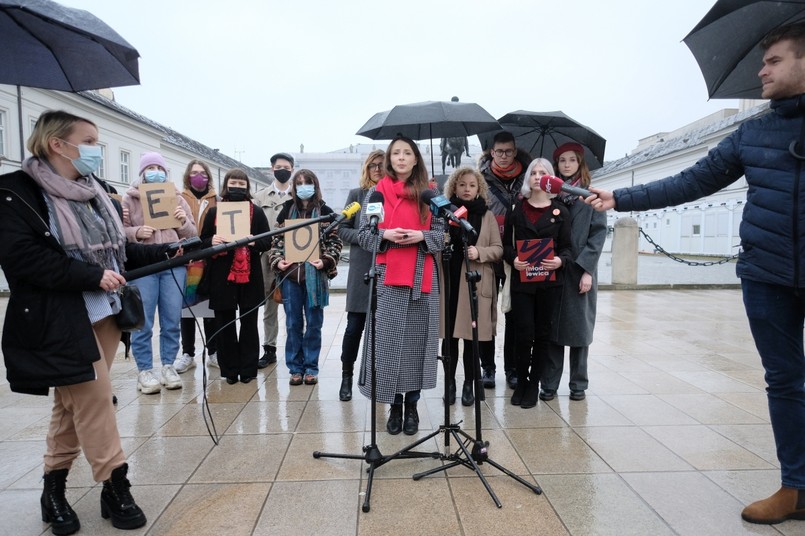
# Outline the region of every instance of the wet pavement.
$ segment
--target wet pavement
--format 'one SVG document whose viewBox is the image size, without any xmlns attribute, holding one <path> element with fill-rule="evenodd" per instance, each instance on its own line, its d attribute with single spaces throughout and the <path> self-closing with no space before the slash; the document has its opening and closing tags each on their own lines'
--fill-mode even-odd
<svg viewBox="0 0 805 536">
<path fill-rule="evenodd" d="M 779 488 L 779 471 L 768 416 L 762 371 L 749 331 L 738 289 L 666 289 L 600 291 L 595 341 L 590 352 L 590 385 L 585 401 L 570 401 L 566 375 L 556 399 L 527 410 L 511 405 L 501 372 L 480 406 L 480 429 L 491 459 L 544 491 L 539 495 L 486 462 L 480 467 L 503 507 L 498 509 L 476 473 L 463 465 L 414 481 L 412 475 L 446 464 L 444 459 L 394 459 L 376 469 L 369 512 L 362 512 L 367 483 L 366 464 L 361 459 L 313 458 L 314 450 L 360 456 L 371 441 L 370 403 L 356 391 L 353 401 L 339 402 L 340 344 L 346 323 L 345 294 L 334 293 L 325 315 L 319 385 L 290 387 L 284 362 L 260 371 L 256 382 L 228 386 L 217 369 L 200 366 L 183 375 L 184 389 L 146 396 L 136 392 L 136 365 L 119 354 L 112 371 L 120 431 L 129 460 L 132 492 L 148 516 L 148 525 L 126 534 L 173 535 L 509 535 L 513 534 L 582 535 L 805 535 L 805 522 L 790 521 L 773 527 L 744 524 L 739 515 L 744 505 Z M 0 397 L 0 534 L 19 536 L 51 533 L 39 514 L 43 452 L 52 399 L 10 393 L 3 368 Z M 457 449 L 455 440 L 445 448 L 441 387 L 422 393 L 419 434 L 391 436 L 385 432 L 386 407 L 377 406 L 377 447 L 387 456 L 435 431 L 439 432 L 415 449 L 447 457 Z M 119 534 L 99 513 L 100 486 L 93 482 L 87 461 L 80 455 L 70 474 L 68 496 L 81 520 L 81 534 Z M 459 402 L 450 408 L 451 422 L 476 437 L 475 407 L 464 408 Z M 7 299 L 2 298 L 0 312 L 4 315 Z"/>
</svg>

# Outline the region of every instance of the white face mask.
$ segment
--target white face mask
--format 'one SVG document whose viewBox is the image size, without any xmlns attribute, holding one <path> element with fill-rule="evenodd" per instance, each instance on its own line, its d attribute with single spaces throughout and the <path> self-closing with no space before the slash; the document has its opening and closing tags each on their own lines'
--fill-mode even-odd
<svg viewBox="0 0 805 536">
<path fill-rule="evenodd" d="M 315 186 L 308 184 L 297 185 L 296 195 L 301 199 L 306 200 L 312 198 L 315 193 Z"/>
<path fill-rule="evenodd" d="M 79 152 L 79 157 L 75 159 L 70 159 L 72 164 L 81 176 L 87 176 L 97 171 L 101 165 L 102 159 L 102 150 L 100 146 L 84 145 L 77 145 L 61 140 L 67 144 L 77 148 Z M 65 158 L 69 158 L 62 154 Z"/>
</svg>

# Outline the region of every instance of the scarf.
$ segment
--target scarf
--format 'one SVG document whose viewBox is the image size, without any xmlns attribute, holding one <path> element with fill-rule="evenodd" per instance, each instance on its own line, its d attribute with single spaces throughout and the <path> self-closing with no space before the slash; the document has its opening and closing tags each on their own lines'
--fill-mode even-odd
<svg viewBox="0 0 805 536">
<path fill-rule="evenodd" d="M 478 235 L 480 235 L 483 218 L 487 210 L 487 205 L 484 199 L 479 197 L 472 200 L 466 201 L 454 195 L 450 198 L 450 202 L 458 207 L 465 206 L 468 212 L 467 220 L 476 231 L 477 235 L 469 235 L 467 244 L 473 246 L 477 244 Z M 460 228 L 456 226 L 450 225 L 448 227 L 452 243 L 458 247 L 462 244 L 462 234 Z"/>
<path fill-rule="evenodd" d="M 505 181 L 511 181 L 520 175 L 523 170 L 523 165 L 519 160 L 515 159 L 511 165 L 505 168 L 498 166 L 493 159 L 491 165 L 491 169 L 494 175 Z"/>
<path fill-rule="evenodd" d="M 250 282 L 251 262 L 251 249 L 246 245 L 234 249 L 233 258 L 227 280 L 239 284 L 244 284 Z M 253 214 L 254 204 L 250 203 L 250 223 L 251 225 Z M 227 255 L 229 251 L 225 251 L 220 254 L 222 256 Z M 216 214 L 216 229 L 217 227 L 217 212 Z"/>
<path fill-rule="evenodd" d="M 97 182 L 90 176 L 71 180 L 58 175 L 46 162 L 32 156 L 23 163 L 23 169 L 45 193 L 49 208 L 56 219 L 50 223 L 55 227 L 60 244 L 66 252 L 77 252 L 83 260 L 90 264 L 118 271 L 122 270 L 126 259 L 125 248 L 125 239 L 120 218 L 109 197 Z"/>
<path fill-rule="evenodd" d="M 575 204 L 578 200 L 578 196 L 569 193 L 563 192 L 558 193 L 558 198 L 567 206 L 571 206 Z M 559 177 L 566 183 L 573 186 L 581 187 L 581 173 L 577 173 L 575 177 L 565 177 L 560 174 Z"/>
<path fill-rule="evenodd" d="M 433 264 L 433 257 L 429 255 L 425 256 L 423 266 L 417 266 L 419 245 L 401 246 L 391 243 L 386 252 L 379 253 L 377 257 L 378 263 L 386 265 L 386 271 L 384 285 L 413 287 L 418 270 L 422 270 L 421 292 L 430 293 L 432 284 Z M 424 224 L 420 222 L 420 213 L 416 200 L 409 198 L 405 192 L 405 182 L 395 180 L 387 175 L 378 182 L 376 189 L 384 195 L 384 221 L 379 224 L 379 229 L 388 229 L 401 228 L 426 231 L 430 229 L 431 217 L 429 213 Z"/>
<path fill-rule="evenodd" d="M 304 265 L 306 297 L 308 307 L 317 308 L 323 308 L 329 305 L 329 292 L 328 279 L 323 277 L 321 271 L 317 269 L 309 262 L 305 261 Z M 316 205 L 309 205 L 308 209 L 301 213 L 296 203 L 292 203 L 288 218 L 291 219 L 316 218 L 320 215 L 320 207 Z M 321 244 L 319 248 L 321 252 Z"/>
</svg>

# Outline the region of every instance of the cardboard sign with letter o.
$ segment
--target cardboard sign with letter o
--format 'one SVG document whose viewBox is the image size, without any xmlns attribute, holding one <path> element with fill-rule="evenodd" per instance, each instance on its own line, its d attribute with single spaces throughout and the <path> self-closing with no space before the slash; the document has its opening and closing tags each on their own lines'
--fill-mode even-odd
<svg viewBox="0 0 805 536">
<path fill-rule="evenodd" d="M 311 262 L 320 259 L 319 246 L 319 222 L 284 232 L 285 256 L 285 260 L 289 262 Z M 287 219 L 283 224 L 288 227 L 304 223 L 310 220 L 300 219 Z"/>
</svg>

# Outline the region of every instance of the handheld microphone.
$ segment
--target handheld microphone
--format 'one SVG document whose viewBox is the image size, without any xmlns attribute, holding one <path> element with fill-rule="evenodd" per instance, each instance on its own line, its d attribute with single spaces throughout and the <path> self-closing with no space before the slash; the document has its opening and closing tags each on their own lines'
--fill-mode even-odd
<svg viewBox="0 0 805 536">
<path fill-rule="evenodd" d="M 360 204 L 356 202 L 352 202 L 344 208 L 341 212 L 335 219 L 332 223 L 331 223 L 324 229 L 323 234 L 325 235 L 329 233 L 342 222 L 347 219 L 352 218 L 355 214 L 359 212 L 361 208 Z"/>
<path fill-rule="evenodd" d="M 466 208 L 462 214 L 456 215 L 461 212 L 455 205 L 451 204 L 449 200 L 443 195 L 438 194 L 432 190 L 424 190 L 420 195 L 421 201 L 428 204 L 433 215 L 437 217 L 446 217 L 450 223 L 459 226 L 467 232 L 473 235 L 477 235 L 476 231 L 466 219 L 459 217 L 466 214 Z"/>
<path fill-rule="evenodd" d="M 370 228 L 374 230 L 377 229 L 378 224 L 384 221 L 384 197 L 382 193 L 376 190 L 375 190 L 368 199 L 365 212 L 369 219 Z"/>
<path fill-rule="evenodd" d="M 561 191 L 572 195 L 581 196 L 586 198 L 593 194 L 589 191 L 582 188 L 573 186 L 567 183 L 561 178 L 549 175 L 545 175 L 540 178 L 539 185 L 540 189 L 548 193 L 557 194 Z"/>
</svg>

